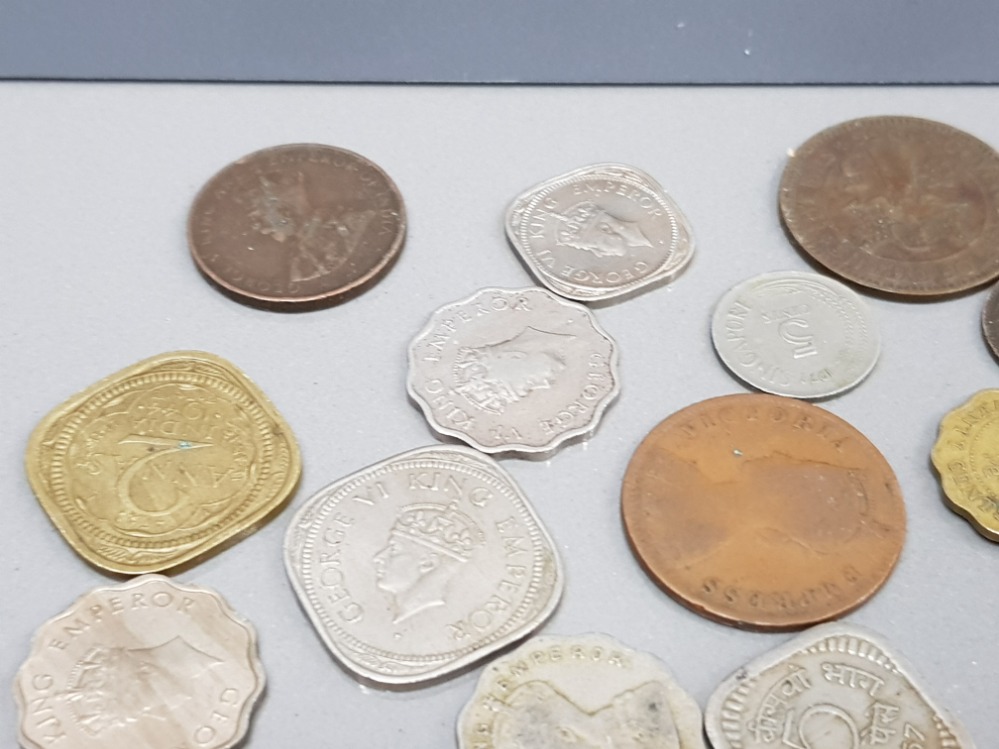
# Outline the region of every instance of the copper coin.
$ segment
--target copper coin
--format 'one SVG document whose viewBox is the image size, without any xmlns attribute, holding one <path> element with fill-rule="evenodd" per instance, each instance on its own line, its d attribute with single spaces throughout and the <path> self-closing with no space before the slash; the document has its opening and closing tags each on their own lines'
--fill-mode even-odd
<svg viewBox="0 0 999 749">
<path fill-rule="evenodd" d="M 401 195 L 392 180 L 375 164 L 352 151 L 324 145 L 297 144 L 278 146 L 258 151 L 230 164 L 210 179 L 195 199 L 189 216 L 188 235 L 191 252 L 200 270 L 222 290 L 243 301 L 291 307 L 335 303 L 365 289 L 388 269 L 402 247 L 406 229 L 405 211 Z"/>
<path fill-rule="evenodd" d="M 834 273 L 863 286 L 894 294 L 925 296 L 943 295 L 973 288 L 999 276 L 999 155 L 990 146 L 962 131 L 934 121 L 910 117 L 882 116 L 847 121 L 818 133 L 801 146 L 789 160 L 781 181 L 779 203 L 784 223 L 796 242 L 808 255 Z"/>
<path fill-rule="evenodd" d="M 982 330 L 987 344 L 995 356 L 999 358 L 999 283 L 990 292 L 982 311 Z"/>
<path fill-rule="evenodd" d="M 650 432 L 636 450 L 627 469 L 622 490 L 622 516 L 632 549 L 651 577 L 679 602 L 713 620 L 739 627 L 768 630 L 792 630 L 837 617 L 861 605 L 885 582 L 901 553 L 906 523 L 903 499 L 893 471 L 879 451 L 855 428 L 823 409 L 801 401 L 768 395 L 744 394 L 714 398 L 690 406 L 668 417 Z"/>
</svg>

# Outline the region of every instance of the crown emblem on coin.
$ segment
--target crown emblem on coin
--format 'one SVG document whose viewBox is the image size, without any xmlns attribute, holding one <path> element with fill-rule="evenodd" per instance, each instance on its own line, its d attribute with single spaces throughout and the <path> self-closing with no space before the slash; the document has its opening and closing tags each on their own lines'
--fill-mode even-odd
<svg viewBox="0 0 999 749">
<path fill-rule="evenodd" d="M 469 517 L 452 506 L 429 503 L 420 503 L 403 507 L 392 529 L 391 533 L 419 543 L 463 562 L 468 560 L 476 547 L 482 545 L 485 540 L 484 533 Z"/>
</svg>

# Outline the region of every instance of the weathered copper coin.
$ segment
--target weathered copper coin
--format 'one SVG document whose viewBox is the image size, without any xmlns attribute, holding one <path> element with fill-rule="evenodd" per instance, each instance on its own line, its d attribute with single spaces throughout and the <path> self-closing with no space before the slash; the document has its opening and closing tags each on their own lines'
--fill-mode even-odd
<svg viewBox="0 0 999 749">
<path fill-rule="evenodd" d="M 683 605 L 719 622 L 752 629 L 790 630 L 837 617 L 861 605 L 884 583 L 899 557 L 905 534 L 906 516 L 901 492 L 892 469 L 878 450 L 858 430 L 820 407 L 787 398 L 757 394 L 723 396 L 694 404 L 668 417 L 650 432 L 637 449 L 627 469 L 622 492 L 623 520 L 633 551 L 654 580 Z"/>
<path fill-rule="evenodd" d="M 30 437 L 25 462 L 30 485 L 50 519 L 72 548 L 94 566 L 113 572 L 135 574 L 172 568 L 247 535 L 289 499 L 301 474 L 301 458 L 290 428 L 264 394 L 229 362 L 207 352 L 170 352 L 143 360 L 102 380 L 67 400 L 44 418 Z"/>
<path fill-rule="evenodd" d="M 923 296 L 942 295 L 973 288 L 999 276 L 999 157 L 990 146 L 962 131 L 937 122 L 911 117 L 884 116 L 850 120 L 818 133 L 801 146 L 789 160 L 780 185 L 780 210 L 787 229 L 806 254 L 833 272 L 863 286 L 895 294 Z"/>
<path fill-rule="evenodd" d="M 199 269 L 221 289 L 245 301 L 291 307 L 335 303 L 362 291 L 389 268 L 402 247 L 406 229 L 405 211 L 401 195 L 392 180 L 378 166 L 354 152 L 325 145 L 299 144 L 279 146 L 257 151 L 225 167 L 204 186 L 191 207 L 188 229 L 190 249 Z"/>
<path fill-rule="evenodd" d="M 941 422 L 938 437 L 931 454 L 933 464 L 939 474 L 944 495 L 951 509 L 967 519 L 977 531 L 990 540 L 999 542 L 999 446 L 999 389 L 991 389 L 978 392 L 967 401 L 947 414 Z"/>
<path fill-rule="evenodd" d="M 991 290 L 983 308 L 981 321 L 983 334 L 987 344 L 995 356 L 999 357 L 999 283 Z"/>
</svg>

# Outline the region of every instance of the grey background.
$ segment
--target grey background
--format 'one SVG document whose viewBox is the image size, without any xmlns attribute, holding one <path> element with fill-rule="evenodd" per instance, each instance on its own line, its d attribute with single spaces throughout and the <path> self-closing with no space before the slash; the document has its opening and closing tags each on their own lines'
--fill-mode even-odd
<svg viewBox="0 0 999 749">
<path fill-rule="evenodd" d="M 251 748 L 453 747 L 454 718 L 472 692 L 478 669 L 427 689 L 398 694 L 362 688 L 334 663 L 298 605 L 282 567 L 282 539 L 292 513 L 324 485 L 390 455 L 436 442 L 421 414 L 405 397 L 405 348 L 433 310 L 485 286 L 520 287 L 532 282 L 503 237 L 502 217 L 509 200 L 540 180 L 588 163 L 621 160 L 657 177 L 687 214 L 699 247 L 691 265 L 672 285 L 595 311 L 620 346 L 623 390 L 593 437 L 542 462 L 503 460 L 544 519 L 565 561 L 567 586 L 561 606 L 543 631 L 557 635 L 599 630 L 662 657 L 701 706 L 724 676 L 790 635 L 742 632 L 702 619 L 665 596 L 634 563 L 621 528 L 618 498 L 622 474 L 637 443 L 660 419 L 692 402 L 745 389 L 715 358 L 708 334 L 713 305 L 730 286 L 762 271 L 809 268 L 783 236 L 776 214 L 777 184 L 789 149 L 836 121 L 888 111 L 940 119 L 999 145 L 999 91 L 989 88 L 865 88 L 268 86 L 4 83 L 0 90 L 0 240 L 4 261 L 0 348 L 4 427 L 0 435 L 0 686 L 10 684 L 37 627 L 85 591 L 114 581 L 83 562 L 63 541 L 33 497 L 21 467 L 28 435 L 42 417 L 72 394 L 142 358 L 174 349 L 207 349 L 234 362 L 267 393 L 295 431 L 303 452 L 304 478 L 287 508 L 257 533 L 175 577 L 218 590 L 257 627 L 270 686 L 252 721 Z M 980 290 L 955 299 L 917 305 L 865 296 L 882 330 L 883 354 L 868 381 L 824 406 L 865 433 L 896 469 L 906 500 L 910 527 L 900 563 L 885 587 L 849 619 L 880 632 L 911 660 L 936 698 L 962 718 L 981 749 L 995 746 L 999 673 L 999 545 L 984 540 L 943 504 L 928 457 L 942 416 L 982 388 L 999 385 L 999 369 L 980 338 L 979 314 L 987 292 Z M 185 216 L 196 191 L 221 166 L 255 149 L 286 142 L 326 142 L 364 153 L 394 177 L 406 200 L 411 229 L 398 263 L 376 287 L 342 306 L 297 316 L 254 310 L 222 297 L 199 276 L 185 246 Z M 12 745 L 16 722 L 13 700 L 0 696 L 0 743 Z"/>
<path fill-rule="evenodd" d="M 607 0 L 491 0 L 173 0 L 52 0 L 0 0 L 0 78 L 361 82 L 689 83 L 979 83 L 999 81 L 999 5 L 991 0 Z"/>
</svg>

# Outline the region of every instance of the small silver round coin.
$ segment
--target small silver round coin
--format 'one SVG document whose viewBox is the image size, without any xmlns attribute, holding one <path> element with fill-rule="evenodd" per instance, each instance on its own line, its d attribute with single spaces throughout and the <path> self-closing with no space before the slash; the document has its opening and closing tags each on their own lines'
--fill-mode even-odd
<svg viewBox="0 0 999 749">
<path fill-rule="evenodd" d="M 732 373 L 753 387 L 768 393 L 804 399 L 824 398 L 846 391 L 861 382 L 873 369 L 879 354 L 879 333 L 869 308 L 857 294 L 840 282 L 814 273 L 782 271 L 763 274 L 737 284 L 722 297 L 715 309 L 711 330 L 713 342 L 720 359 Z"/>
</svg>

